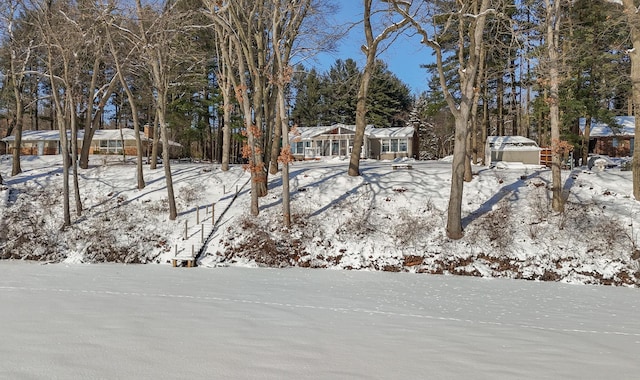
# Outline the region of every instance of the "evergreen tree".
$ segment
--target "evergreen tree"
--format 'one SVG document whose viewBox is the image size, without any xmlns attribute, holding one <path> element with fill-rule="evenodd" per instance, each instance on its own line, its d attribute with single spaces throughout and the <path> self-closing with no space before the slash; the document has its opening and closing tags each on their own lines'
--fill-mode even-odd
<svg viewBox="0 0 640 380">
<path fill-rule="evenodd" d="M 350 124 L 355 124 L 355 115 L 359 77 L 361 75 L 356 63 L 352 58 L 345 61 L 338 59 L 325 76 L 325 82 L 322 95 L 326 103 L 326 110 L 321 120 L 322 124 L 328 125 L 337 123 Z"/>
<path fill-rule="evenodd" d="M 304 66 L 300 65 L 296 68 L 296 72 L 293 79 L 292 86 L 295 91 L 295 105 L 292 114 L 293 123 L 300 126 L 316 126 L 321 124 L 325 110 L 323 91 L 324 80 L 318 74 L 314 67 L 307 72 Z"/>
<path fill-rule="evenodd" d="M 412 100 L 409 89 L 396 75 L 389 71 L 387 65 L 383 62 L 378 60 L 375 65 L 369 88 L 367 106 L 367 114 L 368 124 L 372 124 L 378 127 L 401 126 L 405 124 L 412 106 Z"/>
</svg>

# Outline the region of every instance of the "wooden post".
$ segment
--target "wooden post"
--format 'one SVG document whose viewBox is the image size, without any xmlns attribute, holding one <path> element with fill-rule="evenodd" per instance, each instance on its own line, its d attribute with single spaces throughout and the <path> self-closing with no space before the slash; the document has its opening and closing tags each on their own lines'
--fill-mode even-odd
<svg viewBox="0 0 640 380">
<path fill-rule="evenodd" d="M 215 206 L 215 202 L 210 206 L 212 206 L 211 217 L 211 224 L 214 225 L 215 223 L 215 215 L 214 210 Z"/>
<path fill-rule="evenodd" d="M 204 244 L 204 224 L 202 224 L 201 227 L 201 243 Z"/>
<path fill-rule="evenodd" d="M 227 186 L 223 185 L 223 195 L 226 194 L 226 187 Z"/>
<path fill-rule="evenodd" d="M 238 185 L 236 185 L 236 196 L 238 193 Z"/>
<path fill-rule="evenodd" d="M 187 240 L 188 238 L 188 222 L 189 221 L 185 220 L 185 226 L 184 235 L 184 239 L 182 240 Z"/>
<path fill-rule="evenodd" d="M 195 257 L 195 248 L 193 244 L 192 245 L 192 257 Z"/>
<path fill-rule="evenodd" d="M 199 205 L 196 208 L 196 218 L 197 224 L 200 224 L 199 211 L 200 208 Z"/>
<path fill-rule="evenodd" d="M 177 265 L 177 259 L 175 257 L 177 256 L 178 252 L 178 247 L 176 243 L 174 252 L 174 259 L 172 259 L 172 267 L 176 267 Z"/>
</svg>

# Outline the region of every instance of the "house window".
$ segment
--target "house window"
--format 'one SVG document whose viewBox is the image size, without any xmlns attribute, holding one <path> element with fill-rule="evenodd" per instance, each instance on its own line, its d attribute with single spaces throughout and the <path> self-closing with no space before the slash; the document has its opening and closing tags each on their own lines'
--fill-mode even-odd
<svg viewBox="0 0 640 380">
<path fill-rule="evenodd" d="M 303 154 L 304 152 L 304 143 L 302 142 L 296 142 L 292 144 L 291 145 L 291 153 L 294 154 Z"/>
<path fill-rule="evenodd" d="M 407 152 L 407 141 L 406 139 L 402 139 L 400 140 L 399 141 L 399 151 L 402 152 Z"/>
<path fill-rule="evenodd" d="M 408 143 L 407 139 L 385 139 L 381 140 L 382 146 L 382 153 L 386 153 L 393 152 L 393 153 L 400 152 L 407 152 L 407 147 Z"/>
<path fill-rule="evenodd" d="M 619 142 L 617 138 L 613 138 L 612 141 L 612 145 L 615 149 L 616 148 L 619 146 Z"/>
<path fill-rule="evenodd" d="M 394 152 L 398 152 L 398 139 L 391 139 L 391 151 Z"/>
<path fill-rule="evenodd" d="M 122 140 L 100 140 L 100 148 L 101 152 L 108 154 L 122 153 Z"/>
<path fill-rule="evenodd" d="M 382 140 L 382 151 L 383 153 L 388 152 L 390 152 L 390 144 L 389 140 Z"/>
</svg>

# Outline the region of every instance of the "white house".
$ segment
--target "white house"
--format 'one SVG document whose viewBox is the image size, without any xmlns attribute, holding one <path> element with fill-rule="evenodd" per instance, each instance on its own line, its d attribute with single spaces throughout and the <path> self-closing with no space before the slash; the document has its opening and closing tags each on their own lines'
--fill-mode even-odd
<svg viewBox="0 0 640 380">
<path fill-rule="evenodd" d="M 355 125 L 334 124 L 330 126 L 306 127 L 295 128 L 289 135 L 292 153 L 296 159 L 317 159 L 323 157 L 329 157 L 346 156 L 350 154 L 354 146 Z M 372 125 L 368 125 L 365 129 L 365 134 L 361 158 L 390 159 L 402 157 L 412 157 L 417 150 L 413 148 L 418 141 L 413 127 L 402 127 L 376 128 Z"/>
</svg>

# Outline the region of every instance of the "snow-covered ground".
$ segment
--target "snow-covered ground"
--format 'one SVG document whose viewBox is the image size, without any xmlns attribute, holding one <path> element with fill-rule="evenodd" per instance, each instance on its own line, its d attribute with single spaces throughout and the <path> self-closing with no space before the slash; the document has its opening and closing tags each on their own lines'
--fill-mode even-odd
<svg viewBox="0 0 640 380">
<path fill-rule="evenodd" d="M 498 279 L 488 279 L 359 271 L 336 271 L 302 269 L 198 268 L 192 269 L 153 265 L 98 264 L 94 265 L 66 264 L 46 265 L 6 260 L 0 263 L 0 378 L 7 379 L 452 379 L 636 379 L 640 368 L 640 294 L 637 289 Z"/>
<path fill-rule="evenodd" d="M 152 171 L 145 166 L 146 189 L 137 191 L 133 159 L 124 164 L 119 156 L 92 156 L 90 168 L 79 172 L 83 212 L 82 217 L 71 216 L 75 224 L 61 232 L 61 157 L 23 157 L 23 174 L 9 178 L 11 157 L 3 156 L 0 165 L 6 185 L 0 189 L 0 257 L 72 263 L 120 262 L 169 264 L 178 246 L 181 254 L 198 248 L 184 245 L 199 238 L 198 230 L 187 232 L 190 240 L 184 241 L 184 224 L 195 226 L 198 206 L 201 221 L 210 217 L 207 206 L 216 202 L 215 219 L 219 221 L 197 263 L 203 267 L 238 266 L 304 267 L 466 275 L 593 284 L 640 285 L 640 203 L 632 198 L 631 172 L 617 169 L 563 171 L 566 212 L 557 215 L 550 210 L 550 170 L 537 167 L 512 164 L 490 168 L 474 166 L 474 179 L 464 187 L 463 211 L 465 238 L 455 241 L 447 239 L 444 232 L 451 174 L 451 163 L 444 161 L 407 161 L 414 168 L 393 170 L 391 161 L 362 161 L 360 177 L 349 177 L 346 173 L 348 162 L 344 159 L 293 163 L 291 170 L 293 228 L 283 229 L 281 213 L 281 179 L 278 174 L 269 177 L 269 194 L 260 200 L 260 216 L 249 217 L 250 186 L 245 186 L 249 176 L 238 165 L 223 173 L 215 163 L 175 163 L 172 168 L 179 213 L 178 220 L 169 222 L 163 168 Z"/>
<path fill-rule="evenodd" d="M 61 170 L 59 157 L 24 157 L 22 174 L 10 178 L 10 157 L 0 157 L 0 169 L 6 184 L 0 187 L 0 258 L 0 279 L 0 379 L 177 379 L 276 379 L 573 378 L 577 379 L 636 378 L 640 369 L 640 281 L 638 228 L 640 204 L 631 197 L 631 173 L 617 170 L 563 172 L 568 209 L 563 215 L 549 212 L 549 170 L 515 165 L 493 168 L 475 167 L 475 179 L 466 185 L 463 206 L 465 237 L 457 242 L 445 238 L 444 227 L 451 171 L 449 162 L 411 162 L 412 170 L 392 170 L 391 162 L 363 161 L 361 178 L 347 177 L 345 160 L 296 163 L 291 167 L 293 228 L 281 228 L 280 176 L 270 176 L 269 194 L 260 200 L 260 217 L 248 217 L 248 176 L 238 165 L 225 173 L 213 164 L 181 163 L 172 166 L 180 216 L 169 222 L 162 167 L 152 172 L 145 167 L 146 189 L 136 190 L 135 166 L 116 157 L 92 157 L 90 169 L 79 172 L 84 213 L 69 228 L 61 230 Z M 208 205 L 215 202 L 217 226 L 196 268 L 173 268 L 169 265 L 177 245 L 184 245 L 184 225 L 194 226 L 197 216 L 211 224 Z M 327 269 L 257 268 L 294 266 Z M 108 261 L 159 265 L 104 264 Z M 612 287 L 583 284 L 628 285 Z M 461 274 L 485 278 L 446 275 Z"/>
</svg>

